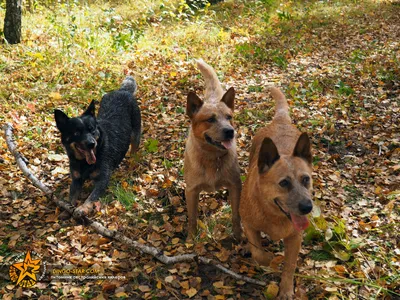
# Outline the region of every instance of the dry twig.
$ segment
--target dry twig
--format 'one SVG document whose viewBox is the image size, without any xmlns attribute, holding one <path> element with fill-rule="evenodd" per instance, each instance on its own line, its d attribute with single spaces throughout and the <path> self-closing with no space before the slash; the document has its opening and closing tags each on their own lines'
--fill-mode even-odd
<svg viewBox="0 0 400 300">
<path fill-rule="evenodd" d="M 13 133 L 13 128 L 11 124 L 7 122 L 4 126 L 5 138 L 8 148 L 15 158 L 17 164 L 23 173 L 34 185 L 45 193 L 45 194 L 49 195 L 53 192 L 52 191 L 35 177 L 28 168 L 22 156 L 16 149 L 15 140 L 14 142 Z"/>
</svg>

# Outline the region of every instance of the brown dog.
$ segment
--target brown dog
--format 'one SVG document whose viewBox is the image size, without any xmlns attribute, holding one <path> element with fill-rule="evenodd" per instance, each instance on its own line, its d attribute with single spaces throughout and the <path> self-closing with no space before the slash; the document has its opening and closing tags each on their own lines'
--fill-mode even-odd
<svg viewBox="0 0 400 300">
<path fill-rule="evenodd" d="M 302 240 L 302 232 L 309 224 L 306 214 L 310 213 L 313 207 L 311 198 L 312 178 L 312 159 L 310 142 L 306 133 L 302 133 L 292 124 L 288 112 L 288 106 L 285 97 L 279 89 L 271 87 L 271 93 L 276 103 L 276 110 L 274 118 L 271 124 L 259 130 L 253 140 L 250 156 L 250 165 L 247 179 L 244 185 L 240 203 L 240 214 L 245 233 L 248 239 L 252 256 L 259 263 L 268 267 L 273 257 L 273 253 L 263 251 L 260 232 L 268 234 L 272 240 L 284 239 L 285 254 L 284 265 L 280 286 L 279 299 L 293 299 L 293 277 Z"/>
<path fill-rule="evenodd" d="M 232 209 L 232 219 L 234 236 L 239 240 L 241 233 L 239 207 L 241 188 L 240 170 L 237 158 L 235 135 L 232 116 L 234 108 L 234 99 L 235 93 L 232 87 L 224 93 L 214 69 L 202 60 L 198 60 L 197 65 L 205 79 L 206 89 L 204 102 L 193 92 L 188 93 L 186 113 L 191 120 L 191 127 L 186 144 L 184 166 L 184 177 L 186 184 L 185 192 L 188 212 L 188 232 L 190 238 L 194 237 L 197 227 L 199 193 L 202 191 L 211 192 L 227 186 Z"/>
</svg>

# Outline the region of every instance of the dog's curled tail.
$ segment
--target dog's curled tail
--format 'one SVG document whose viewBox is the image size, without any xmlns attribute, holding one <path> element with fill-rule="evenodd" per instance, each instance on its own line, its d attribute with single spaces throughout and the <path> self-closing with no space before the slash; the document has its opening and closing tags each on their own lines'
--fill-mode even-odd
<svg viewBox="0 0 400 300">
<path fill-rule="evenodd" d="M 203 76 L 205 80 L 206 89 L 205 94 L 205 99 L 211 101 L 220 101 L 224 93 L 220 82 L 214 69 L 200 58 L 196 60 L 197 64 L 197 65 Z"/>
<path fill-rule="evenodd" d="M 289 110 L 287 101 L 285 96 L 281 91 L 279 88 L 271 86 L 269 89 L 272 97 L 275 101 L 275 112 L 274 119 L 277 120 L 287 121 L 291 122 L 291 120 L 289 114 Z"/>
<path fill-rule="evenodd" d="M 132 76 L 127 76 L 123 81 L 120 88 L 121 90 L 125 90 L 132 93 L 134 95 L 136 94 L 137 86 L 137 84 L 135 80 Z"/>
</svg>

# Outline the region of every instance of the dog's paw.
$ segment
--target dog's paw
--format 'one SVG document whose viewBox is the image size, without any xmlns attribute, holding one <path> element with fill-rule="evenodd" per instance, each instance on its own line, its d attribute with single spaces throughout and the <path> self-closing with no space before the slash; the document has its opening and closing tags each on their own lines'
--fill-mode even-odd
<svg viewBox="0 0 400 300">
<path fill-rule="evenodd" d="M 293 300 L 295 299 L 294 294 L 295 293 L 291 292 L 287 291 L 289 292 L 280 292 L 277 298 L 275 299 L 280 300 Z"/>
<path fill-rule="evenodd" d="M 294 279 L 285 277 L 283 273 L 281 280 L 281 282 L 279 288 L 279 293 L 277 299 L 282 300 L 290 300 L 295 299 L 294 292 L 293 280 Z"/>
<path fill-rule="evenodd" d="M 185 241 L 186 244 L 194 244 L 195 242 L 194 237 L 190 235 L 188 235 Z"/>
<path fill-rule="evenodd" d="M 197 233 L 197 228 L 194 229 L 188 228 L 188 233 L 186 239 L 186 243 L 193 244 L 194 244 L 196 239 Z"/>
<path fill-rule="evenodd" d="M 187 229 L 188 232 L 187 236 L 187 240 L 192 240 L 193 242 L 196 238 L 197 234 L 197 223 L 189 223 Z"/>
<path fill-rule="evenodd" d="M 85 216 L 88 216 L 93 210 L 93 203 L 91 202 L 86 202 L 84 203 L 75 209 L 74 214 L 74 218 L 81 218 Z"/>
</svg>

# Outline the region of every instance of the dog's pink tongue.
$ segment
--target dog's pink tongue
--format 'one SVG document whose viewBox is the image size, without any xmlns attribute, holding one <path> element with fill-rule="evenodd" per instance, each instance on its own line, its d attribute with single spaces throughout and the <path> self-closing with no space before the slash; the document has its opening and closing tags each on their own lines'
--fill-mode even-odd
<svg viewBox="0 0 400 300">
<path fill-rule="evenodd" d="M 226 149 L 230 149 L 231 148 L 233 144 L 233 140 L 228 140 L 230 141 L 222 141 L 221 143 Z"/>
<path fill-rule="evenodd" d="M 96 162 L 96 157 L 92 148 L 91 150 L 85 151 L 85 155 L 87 163 L 91 165 L 91 164 L 95 164 Z"/>
<path fill-rule="evenodd" d="M 299 216 L 291 213 L 290 215 L 291 217 L 292 222 L 296 230 L 301 231 L 306 229 L 309 225 L 309 221 L 307 217 L 308 216 Z"/>
</svg>

